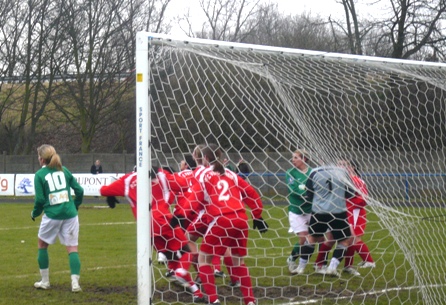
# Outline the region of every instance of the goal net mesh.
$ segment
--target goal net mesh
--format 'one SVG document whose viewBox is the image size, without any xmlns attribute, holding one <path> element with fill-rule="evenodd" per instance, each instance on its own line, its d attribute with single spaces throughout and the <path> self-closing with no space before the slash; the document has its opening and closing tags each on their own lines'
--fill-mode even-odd
<svg viewBox="0 0 446 305">
<path fill-rule="evenodd" d="M 198 40 L 176 40 L 151 36 L 149 43 L 151 126 L 151 145 L 152 163 L 179 170 L 178 163 L 199 143 L 216 143 L 223 149 L 230 163 L 235 164 L 241 159 L 248 162 L 251 172 L 246 178 L 261 194 L 265 208 L 263 214 L 269 225 L 269 231 L 262 235 L 254 230 L 250 231 L 249 252 L 246 262 L 251 274 L 255 295 L 259 304 L 443 304 L 445 298 L 446 251 L 445 246 L 445 115 L 446 65 L 364 57 Z M 311 264 L 315 259 L 317 247 L 303 275 L 290 275 L 286 260 L 298 238 L 289 232 L 287 192 L 285 172 L 293 166 L 290 161 L 293 151 L 299 148 L 309 152 L 311 167 L 345 158 L 355 160 L 369 189 L 367 229 L 363 237 L 376 264 L 375 268 L 358 268 L 360 259 L 356 253 L 354 266 L 361 276 L 343 273 L 339 279 L 316 274 Z M 155 264 L 153 270 L 153 304 L 192 302 L 191 295 L 165 276 L 166 266 Z M 228 287 L 228 277 L 215 279 L 219 298 L 225 304 L 244 304 L 239 288 Z M 338 268 L 341 273 L 344 262 Z M 227 272 L 222 262 L 222 271 Z M 191 269 L 193 278 L 196 270 Z"/>
</svg>

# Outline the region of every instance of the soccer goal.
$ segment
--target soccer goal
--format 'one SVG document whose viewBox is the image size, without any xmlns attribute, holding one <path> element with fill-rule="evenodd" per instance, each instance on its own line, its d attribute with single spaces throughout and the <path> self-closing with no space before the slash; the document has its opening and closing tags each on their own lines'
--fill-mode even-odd
<svg viewBox="0 0 446 305">
<path fill-rule="evenodd" d="M 358 56 L 196 39 L 177 39 L 164 35 L 141 32 L 137 36 L 136 100 L 137 106 L 137 160 L 139 185 L 149 185 L 147 173 L 152 164 L 171 167 L 178 171 L 178 164 L 197 144 L 215 143 L 224 149 L 229 163 L 235 166 L 242 158 L 249 166 L 250 172 L 245 177 L 261 193 L 265 207 L 264 216 L 270 227 L 266 234 L 261 235 L 255 230 L 250 232 L 249 254 L 246 260 L 251 276 L 258 304 L 443 304 L 446 297 L 446 214 L 445 210 L 446 188 L 445 138 L 446 134 L 446 64 Z M 298 238 L 289 232 L 287 190 L 285 172 L 292 167 L 290 159 L 297 148 L 308 150 L 312 167 L 342 159 L 355 160 L 369 189 L 367 200 L 368 222 L 364 239 L 376 264 L 374 268 L 359 268 L 360 259 L 356 253 L 354 267 L 361 275 L 342 274 L 339 278 L 317 274 L 312 267 L 316 252 L 302 275 L 290 275 L 286 260 Z M 192 303 L 190 294 L 165 277 L 166 266 L 157 264 L 150 249 L 147 200 L 150 196 L 150 189 L 138 188 L 138 197 L 138 301 L 146 305 L 149 298 L 153 304 Z M 228 286 L 228 277 L 215 278 L 219 297 L 224 304 L 244 304 L 239 289 Z M 342 272 L 343 261 L 337 269 Z M 227 272 L 222 262 L 222 272 Z"/>
</svg>

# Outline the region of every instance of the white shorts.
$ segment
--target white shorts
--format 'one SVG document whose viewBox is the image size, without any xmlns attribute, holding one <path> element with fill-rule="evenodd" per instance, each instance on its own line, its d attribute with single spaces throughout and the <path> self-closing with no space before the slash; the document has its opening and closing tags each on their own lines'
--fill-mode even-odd
<svg viewBox="0 0 446 305">
<path fill-rule="evenodd" d="M 78 216 L 69 219 L 63 220 L 57 220 L 49 218 L 44 214 L 39 229 L 38 236 L 40 239 L 48 244 L 54 244 L 58 236 L 61 244 L 67 246 L 78 246 L 79 229 L 79 225 Z"/>
<path fill-rule="evenodd" d="M 291 212 L 289 212 L 289 218 L 290 228 L 288 232 L 291 233 L 295 233 L 297 234 L 301 232 L 305 232 L 308 231 L 308 226 L 311 218 L 311 214 L 298 214 Z"/>
</svg>

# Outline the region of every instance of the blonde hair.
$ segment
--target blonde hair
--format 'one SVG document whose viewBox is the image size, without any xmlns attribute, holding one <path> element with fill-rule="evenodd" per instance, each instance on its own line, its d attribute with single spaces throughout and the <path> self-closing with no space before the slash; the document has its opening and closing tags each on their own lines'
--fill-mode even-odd
<svg viewBox="0 0 446 305">
<path fill-rule="evenodd" d="M 60 157 L 56 152 L 55 148 L 53 146 L 46 144 L 44 144 L 37 148 L 38 155 L 42 160 L 43 158 L 44 162 L 48 168 L 52 168 L 56 169 L 60 171 L 62 170 L 62 163 Z"/>
<path fill-rule="evenodd" d="M 303 158 L 305 162 L 308 162 L 309 161 L 309 157 L 308 152 L 304 149 L 298 149 L 293 152 L 295 154 L 297 154 L 301 156 L 301 158 Z"/>
<path fill-rule="evenodd" d="M 203 144 L 198 144 L 193 151 L 192 155 L 195 160 L 195 161 L 197 165 L 201 165 L 203 164 L 202 159 L 203 158 L 202 151 L 206 146 Z"/>
</svg>

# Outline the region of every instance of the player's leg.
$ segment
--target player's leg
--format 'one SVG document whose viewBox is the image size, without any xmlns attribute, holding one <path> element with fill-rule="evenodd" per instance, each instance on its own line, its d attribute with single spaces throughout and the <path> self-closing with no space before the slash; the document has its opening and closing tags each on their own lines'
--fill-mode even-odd
<svg viewBox="0 0 446 305">
<path fill-rule="evenodd" d="M 63 221 L 59 235 L 59 237 L 61 244 L 65 245 L 68 254 L 70 270 L 72 292 L 80 292 L 81 288 L 79 284 L 81 264 L 78 251 L 79 224 L 78 217 L 77 215 L 76 217 L 69 219 Z"/>
<path fill-rule="evenodd" d="M 221 263 L 221 257 L 217 255 L 214 255 L 212 262 L 212 264 L 214 268 L 214 273 L 216 277 L 225 277 L 225 275 L 223 271 L 222 272 Z"/>
<path fill-rule="evenodd" d="M 333 235 L 333 239 L 337 241 L 336 247 L 334 249 L 332 258 L 326 272 L 328 274 L 339 276 L 339 274 L 336 270 L 340 263 L 344 257 L 348 247 L 351 245 L 353 239 L 347 217 L 347 212 L 343 213 L 335 214 L 332 217 L 331 226 L 332 230 L 331 231 Z"/>
<path fill-rule="evenodd" d="M 316 243 L 322 243 L 324 240 L 324 234 L 327 230 L 327 220 L 326 222 L 324 214 L 318 214 L 316 213 L 311 215 L 311 216 L 308 228 L 308 234 L 307 238 L 308 242 L 301 247 L 300 264 L 301 270 L 305 267 L 309 260 L 311 256 L 314 252 Z"/>
<path fill-rule="evenodd" d="M 301 249 L 308 244 L 307 236 L 308 238 L 308 226 L 310 221 L 311 215 L 309 214 L 304 214 L 298 215 L 294 213 L 290 212 L 289 218 L 290 222 L 291 228 L 298 236 L 299 240 L 297 244 L 294 247 L 289 258 L 287 260 L 288 265 L 290 273 L 295 274 L 302 274 L 308 261 L 306 257 L 301 257 Z M 295 262 L 298 257 L 299 259 L 299 263 L 297 266 Z"/>
<path fill-rule="evenodd" d="M 199 276 L 202 282 L 202 286 L 208 297 L 209 304 L 218 301 L 218 297 L 215 282 L 215 277 L 212 262 L 214 255 L 218 255 L 223 256 L 226 250 L 226 247 L 223 243 L 226 238 L 228 238 L 227 233 L 225 229 L 231 225 L 223 217 L 219 217 L 216 222 L 213 222 L 209 227 L 207 232 L 203 237 L 198 256 Z"/>
<path fill-rule="evenodd" d="M 290 255 L 287 259 L 287 263 L 288 267 L 290 273 L 292 273 L 297 267 L 296 261 L 299 256 L 300 250 L 300 243 L 301 245 L 300 238 L 294 245 Z M 289 233 L 293 233 L 299 236 L 299 232 L 300 232 L 298 216 L 296 213 L 290 212 L 288 214 L 289 222 L 290 226 Z M 305 226 L 304 230 L 307 231 L 307 229 Z"/>
<path fill-rule="evenodd" d="M 362 239 L 363 234 L 364 235 L 366 227 L 367 220 L 366 215 L 366 210 L 364 209 L 359 209 L 359 214 L 356 225 L 355 229 L 355 233 L 358 237 L 356 244 L 356 248 L 355 249 L 356 251 L 362 259 L 363 263 L 361 267 L 375 267 L 375 264 L 368 247 Z"/>
<path fill-rule="evenodd" d="M 164 227 L 162 235 L 163 233 L 162 239 L 167 240 L 166 245 L 167 252 L 172 261 L 177 262 L 174 271 L 175 278 L 179 284 L 189 289 L 193 293 L 195 301 L 203 300 L 203 295 L 201 291 L 193 280 L 189 272 L 190 266 L 192 262 L 192 257 L 193 255 L 189 247 L 189 242 L 183 229 L 179 227 L 175 227 L 173 230 L 171 227 Z"/>
<path fill-rule="evenodd" d="M 328 258 L 330 252 L 336 242 L 333 238 L 333 236 L 330 231 L 325 234 L 325 241 L 319 244 L 318 253 L 315 263 L 315 271 L 318 273 L 324 273 L 327 266 Z"/>
<path fill-rule="evenodd" d="M 38 243 L 38 255 L 37 259 L 39 267 L 41 277 L 40 281 L 35 283 L 33 287 L 40 289 L 46 289 L 50 288 L 49 273 L 49 265 L 48 244 L 39 238 Z"/>
<path fill-rule="evenodd" d="M 348 210 L 348 220 L 352 234 L 354 237 L 351 244 L 348 248 L 345 254 L 344 271 L 354 270 L 355 269 L 349 269 L 353 267 L 354 255 L 358 250 L 357 243 L 360 239 L 360 237 L 363 233 L 363 231 L 365 223 L 361 223 L 359 220 L 359 216 L 360 209 L 353 209 L 352 211 Z"/>
<path fill-rule="evenodd" d="M 353 275 L 358 276 L 361 274 L 353 267 L 353 260 L 355 252 L 358 251 L 358 238 L 360 237 L 353 236 L 351 245 L 347 248 L 345 255 L 345 260 L 343 272 Z"/>
<path fill-rule="evenodd" d="M 61 221 L 59 220 L 54 220 L 49 218 L 44 214 L 41 221 L 38 234 L 38 254 L 37 258 L 41 279 L 40 281 L 34 283 L 34 287 L 40 289 L 46 289 L 50 288 L 49 271 L 49 259 L 48 248 L 50 244 L 54 244 L 57 238 L 59 232 Z"/>
<path fill-rule="evenodd" d="M 230 244 L 229 245 L 233 259 L 233 264 L 232 271 L 234 274 L 234 276 L 238 278 L 240 282 L 240 289 L 244 298 L 245 304 L 254 303 L 255 305 L 255 299 L 253 291 L 251 278 L 250 275 L 249 270 L 246 265 L 243 258 L 247 255 L 248 231 L 249 229 L 247 221 L 243 219 L 233 220 L 233 224 L 237 228 L 232 230 L 232 234 L 229 235 L 236 237 L 229 240 Z"/>
</svg>

